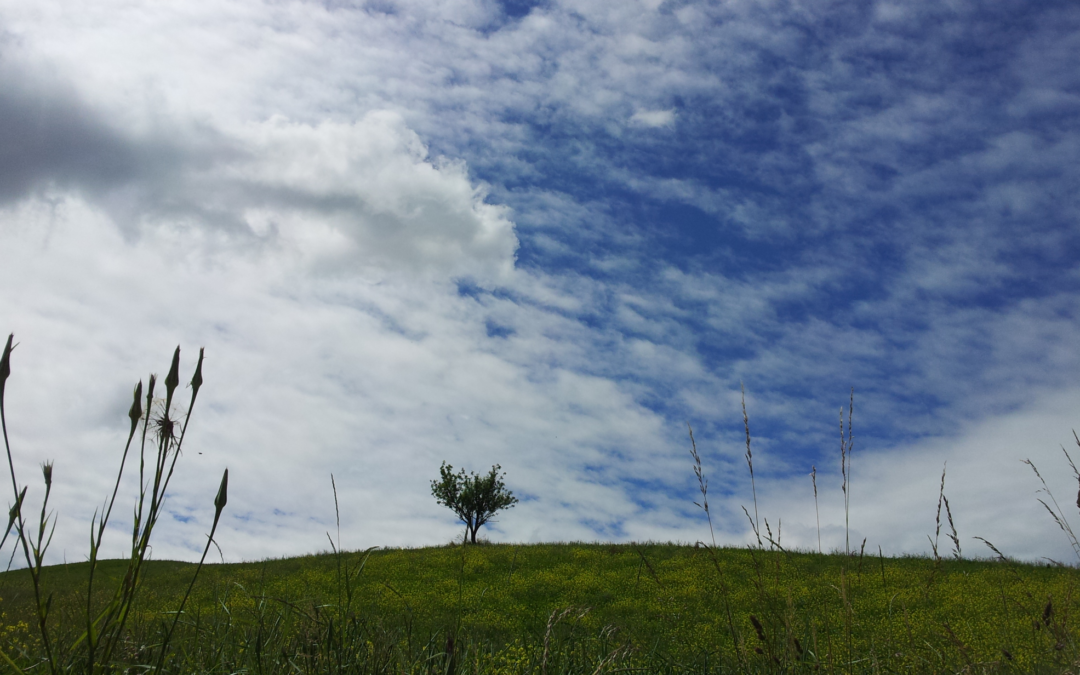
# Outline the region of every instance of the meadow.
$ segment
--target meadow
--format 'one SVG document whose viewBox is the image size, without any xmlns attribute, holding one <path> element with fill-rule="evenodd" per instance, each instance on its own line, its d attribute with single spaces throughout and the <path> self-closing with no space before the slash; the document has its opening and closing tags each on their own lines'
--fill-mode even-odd
<svg viewBox="0 0 1080 675">
<path fill-rule="evenodd" d="M 1068 672 L 1076 664 L 1076 569 L 995 561 L 831 555 L 750 549 L 718 549 L 654 544 L 579 544 L 487 545 L 335 553 L 254 563 L 205 565 L 171 644 L 165 670 L 180 673 L 415 673 L 780 672 Z M 152 659 L 196 569 L 196 564 L 161 561 L 148 564 L 131 622 L 114 662 L 118 672 L 137 672 Z M 43 665 L 40 638 L 36 637 L 33 588 L 25 569 L 0 574 L 0 641 L 25 672 L 37 672 Z M 57 644 L 73 643 L 82 629 L 88 563 L 47 567 L 45 580 L 54 590 L 51 629 Z M 127 561 L 101 561 L 99 575 L 106 589 L 120 582 Z M 77 647 L 60 659 L 67 670 L 85 671 Z M 96 602 L 109 601 L 105 590 Z"/>
<path fill-rule="evenodd" d="M 118 493 L 115 489 L 95 518 L 87 562 L 45 566 L 52 517 L 47 509 L 53 467 L 42 465 L 45 497 L 35 522 L 14 471 L 3 404 L 12 347 L 10 336 L 0 363 L 0 406 L 14 499 L 0 551 L 10 541 L 25 567 L 0 574 L 0 668 L 13 673 L 412 673 L 429 675 L 659 673 L 1070 673 L 1080 670 L 1077 630 L 1077 569 L 1069 566 L 1023 564 L 1000 556 L 992 560 L 963 559 L 953 530 L 954 556 L 940 556 L 935 536 L 932 556 L 888 558 L 865 551 L 828 554 L 785 550 L 746 510 L 758 543 L 744 548 L 647 543 L 480 544 L 411 549 L 343 551 L 338 540 L 326 554 L 239 564 L 204 564 L 221 514 L 227 505 L 227 470 L 215 498 L 215 519 L 200 562 L 150 561 L 149 545 L 202 381 L 200 351 L 186 413 L 174 413 L 172 403 L 179 384 L 177 348 L 161 397 L 154 376 L 135 388 L 117 486 L 129 460 L 140 473 L 130 556 L 121 560 L 100 560 L 97 553 Z M 703 509 L 711 527 L 707 483 L 691 434 L 690 446 Z M 1080 545 L 1049 491 L 1047 509 L 1080 555 Z M 841 461 L 847 493 L 852 398 L 845 437 L 841 414 Z M 952 516 L 942 487 L 937 535 Z M 753 486 L 751 438 L 747 433 L 746 459 Z"/>
</svg>

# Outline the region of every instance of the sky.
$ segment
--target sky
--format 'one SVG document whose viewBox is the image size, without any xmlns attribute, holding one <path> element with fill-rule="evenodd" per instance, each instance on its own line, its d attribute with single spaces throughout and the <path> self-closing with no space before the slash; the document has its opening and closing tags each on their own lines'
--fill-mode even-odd
<svg viewBox="0 0 1080 675">
<path fill-rule="evenodd" d="M 35 512 L 43 495 L 39 464 L 54 460 L 52 562 L 84 560 L 91 518 L 111 491 L 126 436 L 132 388 L 152 372 L 164 377 L 177 344 L 185 383 L 204 346 L 203 383 L 153 546 L 154 558 L 196 560 L 205 546 L 221 472 L 229 468 L 229 500 L 217 532 L 217 561 L 250 561 L 330 550 L 443 545 L 461 537 L 464 526 L 430 494 L 442 462 L 482 474 L 498 463 L 519 502 L 480 531 L 490 542 L 711 542 L 690 452 L 689 423 L 700 454 L 717 545 L 756 544 L 748 513 L 790 550 L 859 548 L 886 555 L 951 553 L 945 512 L 936 520 L 942 478 L 964 557 L 993 555 L 977 536 L 1018 560 L 1080 561 L 1039 500 L 1051 502 L 1029 459 L 1075 524 L 1077 479 L 1062 450 L 1080 454 L 1072 429 L 1080 427 L 1080 6 L 1070 2 L 563 0 L 188 0 L 0 1 L 0 329 L 16 337 L 5 401 L 15 472 Z M 122 555 L 138 485 L 127 473 L 105 543 L 106 555 Z M 846 514 L 839 431 L 854 390 Z M 752 442 L 753 484 L 746 458 L 742 388 Z"/>
</svg>

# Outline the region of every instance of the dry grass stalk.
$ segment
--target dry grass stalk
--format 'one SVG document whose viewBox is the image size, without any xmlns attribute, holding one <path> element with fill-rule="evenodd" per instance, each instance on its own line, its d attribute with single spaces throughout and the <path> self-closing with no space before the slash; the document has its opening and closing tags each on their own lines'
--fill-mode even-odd
<svg viewBox="0 0 1080 675">
<path fill-rule="evenodd" d="M 766 533 L 766 541 L 770 542 L 770 547 L 786 552 L 780 543 L 781 535 L 781 529 L 782 521 L 778 519 L 778 527 L 775 539 L 774 540 L 770 526 L 766 517 L 764 521 Z"/>
<path fill-rule="evenodd" d="M 949 502 L 947 498 L 948 497 L 942 496 L 946 510 L 947 518 L 951 533 L 948 535 L 953 544 L 954 549 L 953 553 L 954 557 L 958 560 L 962 558 L 961 546 L 954 523 Z"/>
<path fill-rule="evenodd" d="M 977 536 L 973 538 L 981 541 L 996 554 L 997 557 L 1000 562 L 1009 562 L 1002 552 L 993 544 L 987 540 L 982 537 Z"/>
<path fill-rule="evenodd" d="M 852 423 L 854 388 L 851 389 L 848 412 L 847 436 L 845 440 L 845 433 L 843 415 L 843 407 L 840 408 L 839 423 L 840 430 L 841 452 L 842 491 L 844 496 L 845 524 L 845 551 L 849 556 L 851 552 L 850 545 L 850 485 L 852 450 L 853 446 L 852 439 Z"/>
<path fill-rule="evenodd" d="M 640 580 L 640 573 L 643 565 L 654 581 L 659 587 L 663 588 L 664 584 L 659 577 L 654 568 L 641 550 L 637 548 L 634 549 L 638 554 L 641 561 L 638 568 L 638 578 L 635 586 Z"/>
<path fill-rule="evenodd" d="M 815 505 L 815 510 L 817 529 L 817 535 L 819 554 L 822 553 L 820 524 L 820 516 L 818 498 L 818 492 L 816 482 L 816 466 L 812 465 L 812 470 L 811 474 Z"/>
<path fill-rule="evenodd" d="M 742 409 L 746 439 L 746 449 L 745 458 L 747 462 L 750 474 L 754 507 L 755 511 L 751 523 L 759 548 L 763 546 L 759 527 L 758 508 L 756 496 L 756 487 L 752 460 L 751 441 L 751 436 L 749 428 L 745 399 L 745 386 L 740 382 Z M 744 507 L 744 509 L 749 519 L 749 514 Z"/>
<path fill-rule="evenodd" d="M 694 471 L 699 484 L 699 489 L 702 495 L 702 503 L 694 502 L 694 504 L 703 509 L 707 517 L 709 523 L 711 540 L 714 548 L 716 547 L 715 536 L 707 496 L 708 481 L 703 474 L 700 457 L 696 448 L 696 444 L 690 424 L 687 423 L 690 438 L 692 445 L 690 452 L 694 461 Z"/>
<path fill-rule="evenodd" d="M 630 644 L 625 644 L 614 649 L 598 663 L 596 667 L 593 671 L 592 675 L 599 675 L 607 667 L 613 663 L 624 659 L 632 653 L 633 649 Z M 602 637 L 610 637 L 618 630 L 613 626 L 607 626 L 601 632 Z"/>
<path fill-rule="evenodd" d="M 944 499 L 944 488 L 947 465 L 947 461 L 943 468 L 940 484 L 939 493 L 939 499 L 937 507 L 935 523 L 935 537 L 930 541 L 933 554 L 936 561 L 940 560 L 938 545 L 941 527 L 941 512 Z"/>
<path fill-rule="evenodd" d="M 1051 490 L 1033 462 L 1029 459 L 1024 459 L 1024 463 L 1031 467 L 1043 486 L 1039 491 L 1047 494 L 1055 507 L 1051 508 L 1042 498 L 1037 499 L 1048 512 L 1059 527 L 1066 535 L 1075 554 L 1080 562 L 1080 543 L 1073 531 Z M 1064 453 L 1079 482 L 1080 475 L 1068 452 L 1062 447 Z M 1080 507 L 1080 496 L 1078 496 L 1078 507 Z M 1076 441 L 1080 446 L 1080 437 Z"/>
<path fill-rule="evenodd" d="M 580 608 L 568 607 L 561 611 L 555 609 L 549 617 L 547 624 L 543 641 L 543 647 L 540 668 L 541 675 L 547 675 L 547 667 L 550 654 L 550 649 L 551 639 L 555 626 L 568 617 L 577 612 L 577 614 L 574 618 L 579 619 L 583 618 L 590 610 L 589 608 Z"/>
</svg>

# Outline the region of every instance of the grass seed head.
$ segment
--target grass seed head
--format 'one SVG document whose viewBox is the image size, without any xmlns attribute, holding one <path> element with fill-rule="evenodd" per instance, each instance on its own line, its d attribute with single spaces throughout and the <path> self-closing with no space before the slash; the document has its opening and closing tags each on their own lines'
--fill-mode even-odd
<svg viewBox="0 0 1080 675">
<path fill-rule="evenodd" d="M 167 408 L 159 417 L 154 420 L 154 425 L 157 430 L 158 441 L 163 444 L 166 449 L 176 440 L 176 422 L 169 415 Z"/>
<path fill-rule="evenodd" d="M 766 638 L 762 624 L 759 620 L 755 615 L 751 614 L 750 616 L 750 620 L 757 635 L 757 636 L 761 642 L 766 642 Z"/>
</svg>

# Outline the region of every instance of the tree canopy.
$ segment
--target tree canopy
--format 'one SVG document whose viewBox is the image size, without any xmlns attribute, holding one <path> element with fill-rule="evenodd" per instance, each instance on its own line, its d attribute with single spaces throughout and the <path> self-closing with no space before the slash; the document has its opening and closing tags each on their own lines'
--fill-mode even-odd
<svg viewBox="0 0 1080 675">
<path fill-rule="evenodd" d="M 507 490 L 499 472 L 501 466 L 497 464 L 493 466 L 490 472 L 482 476 L 475 473 L 467 474 L 463 468 L 456 475 L 451 465 L 443 462 L 440 468 L 440 480 L 431 481 L 432 493 L 438 503 L 451 509 L 467 526 L 467 534 L 470 541 L 475 544 L 478 529 L 490 520 L 492 516 L 500 510 L 511 508 L 518 501 L 511 491 Z"/>
</svg>

